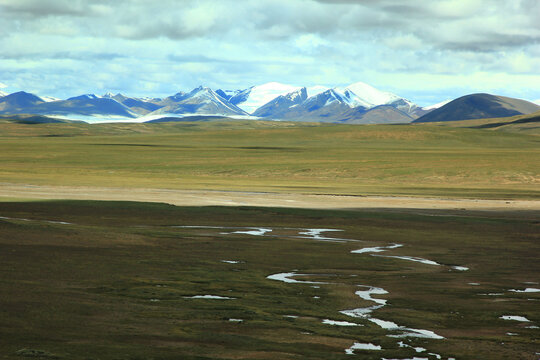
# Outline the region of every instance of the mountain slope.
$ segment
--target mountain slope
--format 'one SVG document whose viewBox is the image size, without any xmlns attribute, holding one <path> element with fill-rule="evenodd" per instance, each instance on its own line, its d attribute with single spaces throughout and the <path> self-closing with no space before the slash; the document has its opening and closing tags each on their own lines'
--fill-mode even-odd
<svg viewBox="0 0 540 360">
<path fill-rule="evenodd" d="M 159 104 L 164 106 L 149 114 L 151 115 L 166 114 L 193 114 L 216 115 L 248 115 L 247 113 L 219 95 L 209 88 L 200 86 L 189 93 L 179 93 L 172 97 L 169 97 L 165 99 Z"/>
<path fill-rule="evenodd" d="M 281 95 L 262 106 L 257 109 L 253 114 L 254 116 L 263 117 L 271 117 L 280 118 L 284 116 L 288 111 L 289 113 L 291 107 L 302 104 L 308 97 L 307 93 L 307 89 L 305 87 L 298 90 L 285 95 Z"/>
<path fill-rule="evenodd" d="M 410 122 L 414 119 L 411 116 L 391 105 L 380 105 L 376 106 L 363 100 L 348 88 L 342 89 L 337 88 L 329 89 L 314 96 L 308 97 L 306 89 L 302 89 L 279 97 L 266 104 L 253 113 L 255 116 L 296 121 L 336 122 L 355 123 L 399 123 Z M 400 98 L 392 99 L 394 102 L 403 100 Z"/>
<path fill-rule="evenodd" d="M 44 115 L 56 115 L 67 116 L 72 115 L 95 116 L 119 116 L 132 118 L 137 116 L 128 109 L 128 108 L 112 99 L 102 98 L 92 94 L 82 95 L 65 100 L 51 101 L 45 101 L 41 98 L 35 95 L 23 92 L 19 92 L 0 98 L 0 113 L 7 114 L 20 114 L 22 113 Z"/>
<path fill-rule="evenodd" d="M 155 102 L 144 100 L 139 98 L 127 97 L 119 93 L 115 95 L 108 93 L 104 95 L 103 94 L 103 98 L 108 98 L 113 99 L 124 105 L 132 110 L 138 114 L 143 115 L 147 114 L 158 109 L 162 106 L 155 103 Z"/>
<path fill-rule="evenodd" d="M 29 112 L 27 109 L 34 107 L 39 104 L 45 103 L 43 99 L 33 94 L 21 91 L 0 98 L 0 113 L 5 114 L 13 114 Z"/>
<path fill-rule="evenodd" d="M 540 110 L 540 106 L 523 100 L 481 93 L 467 95 L 454 100 L 439 108 L 415 120 L 414 122 L 437 122 L 488 118 L 507 117 L 515 115 L 529 114 Z"/>
</svg>

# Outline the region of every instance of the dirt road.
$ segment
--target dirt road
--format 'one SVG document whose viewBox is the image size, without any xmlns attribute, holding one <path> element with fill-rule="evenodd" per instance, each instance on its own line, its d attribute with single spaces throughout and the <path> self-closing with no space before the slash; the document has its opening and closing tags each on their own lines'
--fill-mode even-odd
<svg viewBox="0 0 540 360">
<path fill-rule="evenodd" d="M 229 206 L 252 206 L 306 208 L 321 209 L 356 209 L 360 208 L 446 210 L 512 211 L 540 211 L 540 200 L 494 200 L 454 199 L 411 197 L 351 196 L 319 195 L 312 195 L 285 193 L 268 193 L 224 191 L 180 190 L 165 189 L 137 188 L 72 187 L 66 186 L 42 186 L 18 184 L 0 184 L 0 198 L 35 199 L 109 200 L 124 201 L 159 202 L 182 206 L 206 206 L 210 205 Z"/>
</svg>

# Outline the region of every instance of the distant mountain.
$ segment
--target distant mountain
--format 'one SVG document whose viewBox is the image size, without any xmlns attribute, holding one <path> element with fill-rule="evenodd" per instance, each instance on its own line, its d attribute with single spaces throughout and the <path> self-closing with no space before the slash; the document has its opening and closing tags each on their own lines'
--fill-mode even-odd
<svg viewBox="0 0 540 360">
<path fill-rule="evenodd" d="M 358 123 L 394 123 L 411 122 L 415 117 L 406 112 L 420 111 L 421 109 L 409 101 L 392 94 L 380 92 L 376 95 L 385 95 L 377 99 L 373 96 L 377 90 L 369 86 L 370 92 L 367 97 L 371 102 L 366 101 L 363 97 L 359 96 L 348 87 L 343 89 L 337 88 L 329 89 L 308 98 L 306 88 L 280 96 L 256 110 L 253 115 L 260 117 L 298 121 L 335 122 Z M 382 102 L 382 105 L 374 105 L 372 102 Z M 384 102 L 390 102 L 389 106 Z"/>
<path fill-rule="evenodd" d="M 8 93 L 1 91 L 0 92 L 0 97 L 3 97 L 8 95 Z"/>
<path fill-rule="evenodd" d="M 46 101 L 35 95 L 24 92 L 19 92 L 0 98 L 0 113 L 5 114 L 19 114 L 23 113 L 45 115 L 56 115 L 67 116 L 71 115 L 102 116 L 119 116 L 132 118 L 137 116 L 123 105 L 112 99 L 104 98 L 99 97 L 93 94 L 88 94 L 70 98 L 66 100 Z"/>
<path fill-rule="evenodd" d="M 437 122 L 476 119 L 504 117 L 525 114 L 529 114 L 540 110 L 540 106 L 530 102 L 518 99 L 481 93 L 463 96 L 448 103 L 415 120 L 414 122 Z"/>
<path fill-rule="evenodd" d="M 158 104 L 163 106 L 149 115 L 164 114 L 193 114 L 216 115 L 248 115 L 247 113 L 224 98 L 209 88 L 200 86 L 189 93 L 185 93 L 181 92 L 171 97 L 166 98 Z"/>
<path fill-rule="evenodd" d="M 0 115 L 0 123 L 7 123 L 30 124 L 36 124 L 57 123 L 76 123 L 79 121 L 73 121 L 69 120 L 59 119 L 42 115 L 37 115 L 20 114 L 16 115 Z"/>
<path fill-rule="evenodd" d="M 414 118 L 424 115 L 427 111 L 408 100 L 395 94 L 388 92 L 379 90 L 363 82 L 356 82 L 346 87 L 366 103 L 371 104 L 370 108 L 382 105 L 389 105 Z"/>
<path fill-rule="evenodd" d="M 219 89 L 215 91 L 216 93 L 217 94 L 227 100 L 229 100 L 234 96 L 240 92 L 242 91 L 240 90 L 225 90 Z"/>
<path fill-rule="evenodd" d="M 43 99 L 33 94 L 22 91 L 13 93 L 0 98 L 0 114 L 8 114 L 29 113 L 28 109 L 32 108 L 40 104 L 45 103 Z"/>
<path fill-rule="evenodd" d="M 159 99 L 144 99 L 131 97 L 127 97 L 119 93 L 115 95 L 110 93 L 106 93 L 102 98 L 108 98 L 113 99 L 124 105 L 129 108 L 136 113 L 141 115 L 145 115 L 162 107 L 162 106 L 155 103 L 161 100 Z"/>
<path fill-rule="evenodd" d="M 262 106 L 257 109 L 253 114 L 254 116 L 261 117 L 273 117 L 280 118 L 284 116 L 289 112 L 291 107 L 302 104 L 308 97 L 307 93 L 307 89 L 305 87 L 285 95 L 281 95 Z"/>
<path fill-rule="evenodd" d="M 241 91 L 236 94 L 229 99 L 230 102 L 250 114 L 254 113 L 259 108 L 281 95 L 285 95 L 299 89 L 299 87 L 275 82 L 270 82 L 268 83 L 251 87 Z"/>
</svg>

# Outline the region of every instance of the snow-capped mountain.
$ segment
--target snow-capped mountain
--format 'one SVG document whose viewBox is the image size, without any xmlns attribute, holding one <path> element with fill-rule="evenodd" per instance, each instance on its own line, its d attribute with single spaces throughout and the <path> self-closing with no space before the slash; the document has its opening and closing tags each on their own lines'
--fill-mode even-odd
<svg viewBox="0 0 540 360">
<path fill-rule="evenodd" d="M 364 123 L 383 122 L 387 123 L 402 122 L 409 122 L 426 112 L 411 102 L 394 94 L 380 91 L 364 83 L 356 83 L 344 88 L 331 88 L 304 99 L 298 96 L 298 91 L 280 96 L 261 107 L 252 114 L 256 116 L 278 119 L 332 122 L 338 121 L 343 122 Z M 295 102 L 289 100 L 292 96 L 296 96 Z M 356 92 L 362 93 L 360 97 Z"/>
<path fill-rule="evenodd" d="M 254 116 L 261 117 L 281 117 L 290 110 L 291 107 L 301 104 L 308 98 L 307 90 L 305 87 L 298 90 L 292 92 L 285 95 L 281 95 L 262 106 L 257 109 L 253 114 Z"/>
<path fill-rule="evenodd" d="M 371 104 L 370 108 L 382 105 L 389 105 L 415 118 L 424 114 L 425 112 L 412 102 L 393 93 L 379 90 L 363 82 L 356 82 L 346 87 L 364 101 Z"/>
<path fill-rule="evenodd" d="M 163 100 L 160 105 L 165 105 L 150 114 L 151 115 L 162 114 L 194 114 L 217 115 L 249 115 L 244 111 L 219 95 L 210 88 L 200 86 L 189 93 L 184 93 L 180 92 L 173 96 Z"/>
<path fill-rule="evenodd" d="M 22 92 L 17 92 L 4 97 L 0 99 L 0 113 L 11 114 L 19 114 L 23 113 L 45 115 L 74 116 L 72 115 L 93 116 L 117 116 L 127 118 L 133 118 L 137 116 L 123 105 L 112 99 L 102 98 L 93 94 L 87 94 L 74 97 L 64 100 L 46 101 L 42 98 L 33 94 Z"/>
<path fill-rule="evenodd" d="M 230 98 L 230 102 L 250 114 L 254 113 L 258 108 L 266 104 L 281 95 L 285 95 L 291 92 L 298 90 L 300 87 L 274 82 L 270 82 L 265 84 L 254 86 L 239 92 Z"/>
<path fill-rule="evenodd" d="M 59 115 L 92 122 L 95 115 L 97 121 L 126 121 L 137 117 L 139 122 L 151 118 L 156 119 L 169 114 L 173 117 L 183 117 L 187 115 L 245 116 L 251 114 L 261 118 L 310 121 L 365 123 L 378 123 L 409 122 L 445 104 L 445 102 L 422 108 L 408 100 L 395 94 L 377 89 L 363 82 L 357 82 L 342 88 L 317 85 L 309 87 L 302 87 L 274 82 L 270 82 L 243 90 L 215 90 L 201 86 L 189 92 L 179 92 L 166 98 L 141 98 L 109 93 L 100 96 L 93 94 L 85 94 L 61 100 L 21 92 L 0 97 L 0 113 L 9 114 L 22 114 Z"/>
<path fill-rule="evenodd" d="M 370 108 L 379 105 L 384 105 L 392 103 L 403 98 L 392 93 L 388 92 L 381 91 L 365 83 L 361 82 L 357 82 L 345 87 L 347 88 L 367 103 L 371 104 Z"/>
</svg>

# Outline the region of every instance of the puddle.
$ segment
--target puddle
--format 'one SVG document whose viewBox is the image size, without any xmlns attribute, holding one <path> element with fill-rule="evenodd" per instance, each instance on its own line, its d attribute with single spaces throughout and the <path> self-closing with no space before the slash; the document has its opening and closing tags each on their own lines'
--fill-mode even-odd
<svg viewBox="0 0 540 360">
<path fill-rule="evenodd" d="M 66 222 L 62 221 L 44 220 L 36 219 L 18 218 L 6 217 L 0 216 L 0 219 L 5 220 L 9 220 L 24 221 L 28 222 L 32 221 L 39 222 L 44 222 L 54 224 L 69 225 L 73 225 L 73 223 Z"/>
<path fill-rule="evenodd" d="M 369 247 L 351 251 L 351 253 L 357 253 L 357 254 L 361 253 L 365 253 L 382 252 L 392 249 L 398 248 L 404 246 L 401 244 L 392 244 L 394 245 L 375 247 Z"/>
<path fill-rule="evenodd" d="M 362 325 L 345 321 L 339 321 L 327 319 L 325 319 L 321 322 L 324 324 L 336 326 L 364 326 Z"/>
<path fill-rule="evenodd" d="M 272 229 L 264 228 L 248 228 L 254 230 L 241 230 L 232 232 L 231 234 L 244 234 L 258 236 L 265 236 L 267 232 L 268 233 L 272 231 Z"/>
<path fill-rule="evenodd" d="M 194 296 L 186 296 L 183 298 L 190 299 L 208 299 L 221 300 L 225 300 L 236 299 L 232 297 L 226 297 L 214 295 L 196 295 Z"/>
<path fill-rule="evenodd" d="M 380 255 L 378 255 L 372 254 L 371 256 L 384 257 L 389 258 L 393 258 L 410 261 L 423 263 L 423 264 L 440 266 L 441 264 L 438 263 L 434 261 L 422 258 L 417 257 L 403 256 Z"/>
<path fill-rule="evenodd" d="M 369 343 L 359 343 L 355 342 L 351 347 L 345 350 L 345 353 L 349 355 L 355 355 L 354 352 L 356 350 L 364 350 L 377 351 L 382 350 L 382 346 L 376 345 Z"/>
<path fill-rule="evenodd" d="M 294 272 L 290 272 L 286 273 L 280 273 L 267 276 L 266 278 L 271 280 L 282 281 L 286 283 L 293 283 L 314 284 L 328 284 L 327 282 L 309 281 L 299 280 L 293 279 L 290 277 L 305 276 L 316 276 L 316 274 L 301 274 Z"/>
<path fill-rule="evenodd" d="M 540 289 L 536 288 L 527 288 L 523 290 L 511 289 L 507 291 L 518 293 L 533 293 L 540 292 Z"/>
<path fill-rule="evenodd" d="M 451 266 L 452 269 L 460 271 L 468 271 L 469 269 L 468 267 L 460 266 Z"/>
<path fill-rule="evenodd" d="M 325 232 L 340 232 L 344 230 L 336 229 L 300 229 L 303 230 L 298 233 L 300 235 L 305 235 L 300 237 L 302 238 L 306 238 L 320 241 L 343 242 L 354 241 L 358 241 L 358 240 L 338 238 L 333 238 L 320 235 Z"/>
<path fill-rule="evenodd" d="M 410 345 L 406 344 L 403 342 L 398 342 L 398 345 L 401 347 L 405 347 L 414 349 L 417 353 L 419 353 L 427 351 L 427 349 L 420 347 L 414 347 Z"/>
<path fill-rule="evenodd" d="M 221 262 L 231 264 L 236 264 L 243 263 L 242 261 L 230 260 L 220 260 Z"/>
<path fill-rule="evenodd" d="M 502 296 L 505 294 L 503 293 L 482 293 L 477 295 L 486 296 Z"/>
<path fill-rule="evenodd" d="M 245 320 L 241 319 L 239 319 L 231 318 L 227 320 L 230 322 L 242 322 Z"/>
<path fill-rule="evenodd" d="M 500 319 L 507 320 L 511 320 L 523 322 L 531 322 L 530 320 L 525 317 L 521 316 L 503 315 L 505 316 L 501 316 Z"/>
<path fill-rule="evenodd" d="M 356 295 L 365 300 L 372 301 L 378 304 L 385 305 L 387 301 L 388 300 L 382 299 L 372 298 L 371 296 L 372 294 L 381 295 L 387 294 L 389 293 L 385 290 L 381 288 L 373 287 L 363 285 L 359 285 L 357 286 L 363 287 L 367 287 L 370 289 L 364 291 L 360 290 L 355 292 Z"/>
</svg>

